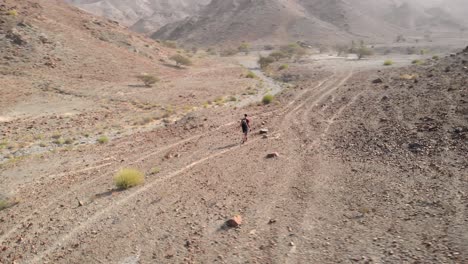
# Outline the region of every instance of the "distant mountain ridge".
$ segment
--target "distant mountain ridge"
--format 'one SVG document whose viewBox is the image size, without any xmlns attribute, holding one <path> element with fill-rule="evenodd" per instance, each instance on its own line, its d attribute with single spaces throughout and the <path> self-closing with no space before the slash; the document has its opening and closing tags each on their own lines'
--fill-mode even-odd
<svg viewBox="0 0 468 264">
<path fill-rule="evenodd" d="M 435 29 L 460 28 L 462 24 L 461 20 L 451 16 L 445 9 L 436 7 L 428 8 L 428 3 L 422 4 L 418 1 L 413 1 L 410 5 L 406 1 L 392 0 L 275 0 L 266 1 L 261 0 L 214 0 L 197 14 L 184 20 L 169 24 L 163 27 L 151 37 L 158 39 L 168 39 L 194 45 L 212 45 L 220 43 L 227 44 L 241 41 L 274 43 L 280 41 L 305 40 L 316 43 L 334 43 L 355 38 L 378 40 L 387 40 L 394 39 L 398 34 L 409 32 L 413 30 L 423 30 L 429 27 Z"/>
<path fill-rule="evenodd" d="M 181 20 L 189 16 L 197 13 L 203 5 L 208 4 L 210 0 L 134 0 L 130 1 L 124 0 L 64 0 L 67 2 L 96 15 L 103 16 L 120 22 L 135 31 L 143 33 L 151 33 L 157 30 L 164 25 Z"/>
<path fill-rule="evenodd" d="M 314 43 L 332 43 L 343 42 L 358 38 L 376 41 L 388 41 L 401 34 L 413 34 L 429 30 L 456 31 L 468 27 L 468 3 L 464 0 L 298 0 L 148 0 L 128 1 L 124 0 L 65 0 L 83 9 L 121 22 L 135 31 L 150 34 L 153 38 L 175 40 L 188 45 L 203 46 L 236 43 L 247 41 L 255 43 L 272 43 L 302 40 Z"/>
</svg>

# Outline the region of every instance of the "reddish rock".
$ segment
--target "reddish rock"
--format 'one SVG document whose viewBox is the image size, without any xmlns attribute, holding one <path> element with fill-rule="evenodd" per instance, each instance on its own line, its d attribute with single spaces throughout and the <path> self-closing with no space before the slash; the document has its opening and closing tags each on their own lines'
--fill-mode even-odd
<svg viewBox="0 0 468 264">
<path fill-rule="evenodd" d="M 237 227 L 241 225 L 242 223 L 242 217 L 239 215 L 237 215 L 227 221 L 226 224 L 229 227 Z"/>
<path fill-rule="evenodd" d="M 279 153 L 275 152 L 273 153 L 266 154 L 268 155 L 265 157 L 270 159 L 271 158 L 278 158 L 279 157 Z"/>
</svg>

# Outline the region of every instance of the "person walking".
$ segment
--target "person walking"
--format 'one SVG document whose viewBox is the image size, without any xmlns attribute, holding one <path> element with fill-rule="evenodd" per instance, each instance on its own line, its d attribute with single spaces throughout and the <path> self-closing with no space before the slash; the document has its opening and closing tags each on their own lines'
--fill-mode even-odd
<svg viewBox="0 0 468 264">
<path fill-rule="evenodd" d="M 242 144 L 244 144 L 248 139 L 248 134 L 250 131 L 250 121 L 247 114 L 245 114 L 243 119 L 241 119 L 241 126 L 243 134 Z"/>
</svg>

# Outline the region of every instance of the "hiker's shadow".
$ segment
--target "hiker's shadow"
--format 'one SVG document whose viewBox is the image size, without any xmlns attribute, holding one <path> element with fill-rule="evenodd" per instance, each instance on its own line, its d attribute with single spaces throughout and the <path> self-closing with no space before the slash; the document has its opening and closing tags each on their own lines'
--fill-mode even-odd
<svg viewBox="0 0 468 264">
<path fill-rule="evenodd" d="M 139 84 L 129 84 L 128 87 L 131 88 L 152 88 L 150 87 L 145 85 Z"/>
<path fill-rule="evenodd" d="M 100 193 L 99 193 L 95 195 L 95 198 L 98 199 L 114 195 L 115 194 L 119 193 L 125 190 L 123 189 L 113 189 L 108 191 Z"/>
<path fill-rule="evenodd" d="M 232 148 L 239 145 L 238 143 L 235 143 L 231 144 L 221 147 L 216 148 L 215 150 L 223 150 L 227 149 Z"/>
</svg>

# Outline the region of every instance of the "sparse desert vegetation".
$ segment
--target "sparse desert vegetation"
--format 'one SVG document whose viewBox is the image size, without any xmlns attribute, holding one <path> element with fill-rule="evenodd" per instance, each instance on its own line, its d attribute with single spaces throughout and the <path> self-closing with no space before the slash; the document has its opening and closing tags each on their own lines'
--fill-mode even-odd
<svg viewBox="0 0 468 264">
<path fill-rule="evenodd" d="M 127 189 L 140 185 L 144 183 L 144 174 L 140 171 L 136 169 L 133 169 L 129 168 L 127 169 L 123 169 L 121 170 L 116 174 L 114 178 L 114 182 L 117 188 L 122 189 Z"/>
<path fill-rule="evenodd" d="M 262 100 L 263 104 L 271 104 L 269 103 L 273 102 L 274 98 L 274 96 L 270 94 L 268 94 L 264 96 Z"/>
<path fill-rule="evenodd" d="M 178 67 L 183 66 L 189 66 L 193 64 L 191 60 L 183 55 L 177 54 L 172 56 L 171 57 L 170 59 L 174 61 Z"/>
<path fill-rule="evenodd" d="M 154 167 L 150 170 L 150 174 L 153 175 L 159 174 L 161 171 L 160 167 L 156 167 L 158 166 Z"/>
<path fill-rule="evenodd" d="M 248 78 L 253 79 L 258 77 L 251 71 L 249 71 L 246 75 L 245 77 Z"/>
<path fill-rule="evenodd" d="M 109 138 L 107 136 L 103 135 L 99 137 L 98 136 L 97 142 L 100 144 L 105 144 L 109 142 Z"/>
<path fill-rule="evenodd" d="M 211 1 L 33 0 L 3 0 L 0 6 L 0 248 L 0 263 L 232 263 L 249 261 L 287 263 L 465 263 L 468 257 L 463 213 L 467 207 L 465 177 L 468 128 L 466 122 L 468 48 L 462 48 L 468 35 L 449 31 L 454 24 L 449 9 L 426 9 L 414 1 L 396 8 L 393 1 L 370 0 L 356 1 Z M 245 113 L 252 128 L 245 142 L 241 126 Z M 170 59 L 175 54 L 195 62 L 189 68 Z M 356 59 L 361 47 L 372 50 L 375 54 Z M 137 77 L 143 74 L 161 79 L 155 83 Z M 227 49 L 234 56 L 224 57 L 214 54 Z M 387 58 L 395 62 L 391 68 L 382 65 Z M 80 9 L 106 15 L 106 19 Z M 18 15 L 6 14 L 14 8 Z M 70 8 L 68 2 L 81 8 Z"/>
<path fill-rule="evenodd" d="M 143 82 L 146 87 L 150 87 L 159 81 L 160 80 L 156 77 L 152 75 L 144 74 L 140 75 L 139 74 L 136 78 L 142 82 Z"/>
<path fill-rule="evenodd" d="M 394 64 L 393 60 L 387 59 L 389 60 L 385 60 L 383 64 L 385 66 L 390 66 Z"/>
<path fill-rule="evenodd" d="M 9 205 L 8 201 L 0 199 L 0 211 L 5 209 L 9 207 Z"/>
</svg>

